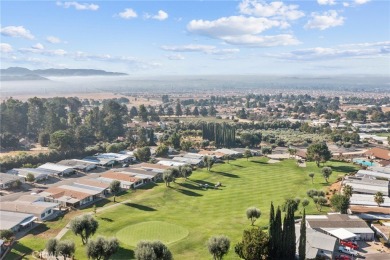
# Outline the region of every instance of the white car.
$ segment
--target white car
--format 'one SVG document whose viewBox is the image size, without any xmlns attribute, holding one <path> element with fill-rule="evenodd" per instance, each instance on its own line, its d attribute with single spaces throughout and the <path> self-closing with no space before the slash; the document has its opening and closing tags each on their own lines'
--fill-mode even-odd
<svg viewBox="0 0 390 260">
<path fill-rule="evenodd" d="M 356 256 L 358 256 L 358 252 L 355 250 L 349 247 L 340 246 L 339 248 L 339 252 L 340 252 L 351 255 Z"/>
</svg>

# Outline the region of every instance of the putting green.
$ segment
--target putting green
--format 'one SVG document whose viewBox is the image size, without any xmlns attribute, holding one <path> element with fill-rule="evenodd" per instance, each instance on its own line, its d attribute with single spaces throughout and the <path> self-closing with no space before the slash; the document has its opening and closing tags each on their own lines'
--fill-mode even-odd
<svg viewBox="0 0 390 260">
<path fill-rule="evenodd" d="M 116 237 L 124 243 L 135 247 L 139 241 L 144 240 L 159 240 L 165 244 L 169 244 L 185 238 L 190 233 L 187 229 L 178 225 L 160 221 L 150 221 L 148 222 L 143 222 L 125 227 L 117 232 Z"/>
</svg>

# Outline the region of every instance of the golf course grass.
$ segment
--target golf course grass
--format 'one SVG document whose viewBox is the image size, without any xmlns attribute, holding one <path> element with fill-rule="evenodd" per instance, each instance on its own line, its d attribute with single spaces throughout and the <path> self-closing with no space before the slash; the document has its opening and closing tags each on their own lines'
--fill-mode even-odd
<svg viewBox="0 0 390 260">
<path fill-rule="evenodd" d="M 229 237 L 231 241 L 230 251 L 224 259 L 239 259 L 234 252 L 234 246 L 241 238 L 243 230 L 250 228 L 250 222 L 246 217 L 246 209 L 253 206 L 261 209 L 261 217 L 254 224 L 266 228 L 268 224 L 270 204 L 272 200 L 275 206 L 281 205 L 286 198 L 307 198 L 306 191 L 310 189 L 320 189 L 324 190 L 339 177 L 356 170 L 356 166 L 346 163 L 332 161 L 324 164 L 331 167 L 333 172 L 327 184 L 321 174 L 321 169 L 313 163 L 308 163 L 306 168 L 297 167 L 295 160 L 285 160 L 279 163 L 269 164 L 267 158 L 255 157 L 248 161 L 245 159 L 233 160 L 229 163 L 215 164 L 209 173 L 206 169 L 195 170 L 188 180 L 178 179 L 168 187 L 161 183 L 135 191 L 132 195 L 130 203 L 125 203 L 108 209 L 96 215 L 99 225 L 98 231 L 92 239 L 100 235 L 107 237 L 117 236 L 120 241 L 121 248 L 111 259 L 134 259 L 134 248 L 138 241 L 144 239 L 167 239 L 167 243 L 175 259 L 212 259 L 205 245 L 210 236 L 223 234 Z M 75 236 L 71 232 L 67 232 L 63 239 L 72 239 L 77 245 L 75 259 L 86 259 L 85 250 L 80 238 Z M 306 208 L 307 214 L 324 214 L 329 211 L 330 207 L 322 207 L 322 213 L 318 211 L 310 198 L 310 203 Z M 217 182 L 221 182 L 223 187 L 204 189 L 199 184 L 209 184 L 212 188 Z M 23 246 L 28 247 L 34 242 L 27 239 L 21 239 Z M 311 172 L 315 173 L 314 184 L 309 176 Z M 296 216 L 300 215 L 301 207 L 296 211 Z M 180 229 L 179 236 L 174 229 Z M 43 245 L 35 250 L 44 249 Z"/>
<path fill-rule="evenodd" d="M 128 245 L 135 247 L 139 241 L 144 240 L 159 240 L 165 244 L 168 245 L 184 238 L 188 235 L 189 231 L 183 227 L 165 222 L 159 221 L 150 221 L 146 222 L 143 222 L 128 226 L 122 229 L 117 232 L 116 237 L 122 242 Z"/>
</svg>

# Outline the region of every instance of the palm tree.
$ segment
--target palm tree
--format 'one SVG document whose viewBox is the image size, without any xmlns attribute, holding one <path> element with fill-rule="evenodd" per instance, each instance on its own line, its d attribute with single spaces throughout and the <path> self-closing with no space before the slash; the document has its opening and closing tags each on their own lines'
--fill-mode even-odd
<svg viewBox="0 0 390 260">
<path fill-rule="evenodd" d="M 314 175 L 316 174 L 313 173 L 309 173 L 309 177 L 311 177 L 312 181 L 312 185 L 313 183 Z"/>
<path fill-rule="evenodd" d="M 343 189 L 343 191 L 344 195 L 348 197 L 349 199 L 352 195 L 353 191 L 353 187 L 349 185 L 345 185 Z"/>
<path fill-rule="evenodd" d="M 377 192 L 374 197 L 374 200 L 378 205 L 379 208 L 381 203 L 382 204 L 384 203 L 384 199 L 383 194 L 382 192 Z"/>
</svg>

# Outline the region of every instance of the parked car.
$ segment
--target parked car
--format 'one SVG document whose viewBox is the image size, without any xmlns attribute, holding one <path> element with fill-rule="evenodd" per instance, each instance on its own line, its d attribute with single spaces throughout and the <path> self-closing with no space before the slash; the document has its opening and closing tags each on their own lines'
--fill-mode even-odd
<svg viewBox="0 0 390 260">
<path fill-rule="evenodd" d="M 344 253 L 355 256 L 359 255 L 357 254 L 359 253 L 355 250 L 349 247 L 340 246 L 339 248 L 339 252 Z"/>
<path fill-rule="evenodd" d="M 343 255 L 336 256 L 335 259 L 336 260 L 351 260 L 351 257 L 347 255 L 341 254 Z"/>
<path fill-rule="evenodd" d="M 349 241 L 343 240 L 342 241 L 341 239 L 340 244 L 344 246 L 349 247 L 355 250 L 359 249 L 359 247 L 356 242 Z"/>
</svg>

